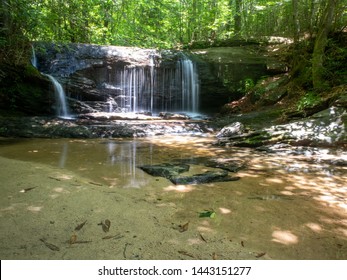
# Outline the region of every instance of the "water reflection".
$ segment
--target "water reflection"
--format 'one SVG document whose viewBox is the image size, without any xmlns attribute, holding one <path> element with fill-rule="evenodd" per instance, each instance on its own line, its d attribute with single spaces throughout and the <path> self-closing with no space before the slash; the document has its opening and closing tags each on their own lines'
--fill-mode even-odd
<svg viewBox="0 0 347 280">
<path fill-rule="evenodd" d="M 310 149 L 297 150 L 293 147 L 273 153 L 244 148 L 222 148 L 209 145 L 212 141 L 205 138 L 172 136 L 168 137 L 124 141 L 120 140 L 20 140 L 16 142 L 0 139 L 0 156 L 37 163 L 49 164 L 59 170 L 59 185 L 49 192 L 50 197 L 55 199 L 60 195 L 67 193 L 89 203 L 96 203 L 95 194 L 100 193 L 102 198 L 116 196 L 120 193 L 126 194 L 124 213 L 131 214 L 131 224 L 142 223 L 150 208 L 158 219 L 155 223 L 151 219 L 151 226 L 158 232 L 167 227 L 172 242 L 181 242 L 186 236 L 185 247 L 191 249 L 187 244 L 195 244 L 195 237 L 201 233 L 212 246 L 218 243 L 225 247 L 216 253 L 227 259 L 226 246 L 233 244 L 258 253 L 265 252 L 269 258 L 306 259 L 346 259 L 347 237 L 347 180 L 346 151 L 338 150 Z M 151 177 L 136 166 L 148 164 L 156 164 L 178 160 L 190 163 L 192 174 L 205 172 L 207 168 L 204 164 L 204 159 L 219 159 L 218 163 L 234 162 L 245 167 L 237 172 L 237 176 L 241 177 L 240 181 L 195 185 L 172 185 L 168 179 Z M 190 221 L 189 230 L 184 235 L 172 229 L 172 223 L 182 224 Z M 65 170 L 79 174 L 84 181 L 76 187 L 73 177 L 61 177 Z M 200 218 L 198 213 L 207 209 L 213 209 L 216 213 L 216 218 Z M 33 202 L 27 205 L 30 212 L 44 212 L 48 209 L 40 210 L 41 196 L 38 204 Z M 132 215 L 128 208 L 141 210 L 143 215 Z M 91 186 L 88 182 L 99 183 L 103 186 L 92 185 L 93 196 L 88 197 Z M 14 211 L 11 207 L 4 205 L 3 211 Z M 105 203 L 105 209 L 113 209 L 111 203 Z M 79 208 L 76 215 L 86 215 Z M 204 241 L 199 240 L 204 245 L 200 249 L 205 251 L 206 245 Z M 18 190 L 28 187 L 26 181 Z M 128 231 L 129 220 L 125 219 L 126 230 Z M 30 192 L 33 196 L 43 194 L 39 192 Z M 166 216 L 161 214 L 167 210 L 170 215 Z M 136 188 L 127 190 L 119 188 Z"/>
<path fill-rule="evenodd" d="M 153 163 L 153 153 L 159 153 L 159 148 L 153 144 L 139 141 L 116 141 L 110 140 L 106 141 L 94 140 L 66 140 L 62 139 L 56 140 L 37 140 L 27 140 L 13 143 L 5 148 L 0 150 L 0 156 L 21 160 L 37 162 L 51 165 L 60 168 L 71 170 L 93 181 L 108 185 L 112 187 L 132 187 L 137 188 L 147 184 L 149 178 L 145 175 L 143 171 L 137 168 L 138 165 L 149 164 Z"/>
<path fill-rule="evenodd" d="M 59 162 L 59 166 L 60 168 L 64 168 L 65 167 L 66 159 L 67 161 L 68 147 L 68 143 L 64 143 L 63 145 L 61 154 Z"/>
</svg>

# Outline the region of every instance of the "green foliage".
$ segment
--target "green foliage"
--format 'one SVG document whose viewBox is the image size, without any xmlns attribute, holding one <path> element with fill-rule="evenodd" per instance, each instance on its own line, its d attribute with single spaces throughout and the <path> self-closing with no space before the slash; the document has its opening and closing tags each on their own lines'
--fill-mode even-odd
<svg viewBox="0 0 347 280">
<path fill-rule="evenodd" d="M 292 1 L 286 0 L 234 0 L 132 0 L 72 0 L 68 1 L 60 0 L 3 0 L 9 5 L 2 5 L 0 9 L 5 16 L 4 25 L 9 34 L 22 34 L 32 41 L 50 41 L 107 44 L 133 46 L 168 48 L 194 45 L 198 42 L 212 43 L 232 38 L 236 35 L 240 38 L 254 36 L 293 36 L 293 10 Z M 300 2 L 296 12 L 301 34 L 314 32 L 324 7 L 324 0 L 315 1 L 305 0 Z M 338 13 L 335 29 L 342 28 L 346 13 Z M 0 44 L 4 43 L 0 38 Z"/>
<path fill-rule="evenodd" d="M 252 89 L 255 85 L 253 79 L 249 78 L 247 78 L 247 80 L 246 78 L 244 82 L 245 84 L 245 91 L 247 92 Z"/>
<path fill-rule="evenodd" d="M 301 111 L 302 110 L 306 108 L 312 107 L 320 103 L 321 99 L 321 97 L 317 94 L 314 92 L 308 91 L 305 95 L 301 97 L 297 104 L 297 110 Z"/>
<path fill-rule="evenodd" d="M 324 79 L 330 83 L 330 86 L 334 86 L 346 83 L 347 81 L 347 67 L 346 69 L 347 61 L 347 49 L 345 46 L 347 39 L 347 34 L 342 33 L 336 35 L 331 39 L 329 40 L 327 49 L 325 53 L 326 54 L 326 58 L 324 63 L 325 71 L 324 75 Z"/>
</svg>

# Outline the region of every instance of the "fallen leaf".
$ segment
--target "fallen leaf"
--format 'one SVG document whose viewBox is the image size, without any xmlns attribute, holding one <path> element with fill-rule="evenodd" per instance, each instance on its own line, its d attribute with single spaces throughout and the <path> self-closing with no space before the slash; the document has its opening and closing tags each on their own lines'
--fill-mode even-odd
<svg viewBox="0 0 347 280">
<path fill-rule="evenodd" d="M 265 255 L 266 253 L 267 252 L 262 252 L 258 254 L 257 253 L 256 258 L 259 258 Z"/>
<path fill-rule="evenodd" d="M 103 223 L 105 222 L 101 222 L 97 225 L 101 225 L 102 226 L 102 230 L 105 232 L 108 232 L 109 231 L 109 227 L 108 227 Z"/>
<path fill-rule="evenodd" d="M 187 223 L 183 225 L 179 225 L 179 232 L 184 232 L 188 230 L 189 222 L 187 222 Z"/>
<path fill-rule="evenodd" d="M 36 188 L 37 187 L 30 187 L 28 188 L 23 189 L 19 192 L 24 193 L 25 193 Z"/>
<path fill-rule="evenodd" d="M 110 220 L 106 219 L 104 223 L 105 223 L 105 226 L 109 229 L 111 225 L 111 224 Z"/>
<path fill-rule="evenodd" d="M 199 213 L 199 217 L 201 218 L 205 217 L 214 218 L 216 215 L 215 211 L 211 210 L 205 210 Z"/>
<path fill-rule="evenodd" d="M 77 231 L 81 229 L 82 229 L 82 227 L 86 224 L 87 220 L 85 220 L 85 221 L 77 226 L 76 226 L 75 230 Z"/>
<path fill-rule="evenodd" d="M 72 236 L 70 238 L 69 243 L 70 245 L 76 243 L 77 237 L 77 235 L 76 234 L 72 234 Z"/>
<path fill-rule="evenodd" d="M 102 186 L 102 184 L 90 181 L 87 183 L 98 186 Z"/>
<path fill-rule="evenodd" d="M 48 178 L 59 181 L 61 181 L 61 179 L 55 177 L 49 176 Z"/>
<path fill-rule="evenodd" d="M 116 235 L 110 235 L 102 237 L 103 240 L 112 239 L 119 239 L 125 236 L 122 236 L 124 235 L 118 234 Z"/>
<path fill-rule="evenodd" d="M 53 244 L 46 242 L 45 239 L 44 240 L 43 238 L 39 240 L 42 241 L 45 245 L 47 247 L 51 250 L 56 251 L 60 251 L 60 248 Z"/>
<path fill-rule="evenodd" d="M 200 232 L 199 234 L 200 238 L 205 242 L 207 243 L 207 241 Z"/>
<path fill-rule="evenodd" d="M 177 252 L 183 255 L 188 256 L 192 258 L 195 258 L 194 255 L 191 254 L 185 251 L 181 251 L 181 250 Z"/>
</svg>

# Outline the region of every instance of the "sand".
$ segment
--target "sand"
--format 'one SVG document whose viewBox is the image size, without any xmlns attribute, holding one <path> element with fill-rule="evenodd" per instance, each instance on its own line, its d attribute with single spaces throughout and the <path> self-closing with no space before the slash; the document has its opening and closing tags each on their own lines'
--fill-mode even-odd
<svg viewBox="0 0 347 280">
<path fill-rule="evenodd" d="M 74 169 L 58 167 L 50 162 L 60 162 L 59 157 L 64 157 L 64 142 L 54 140 L 52 150 L 47 149 L 44 142 L 36 140 L 25 143 L 13 144 L 1 150 L 6 157 L 0 157 L 0 259 L 105 260 L 206 260 L 219 259 L 223 260 L 238 259 L 296 259 L 347 260 L 347 210 L 346 167 L 325 164 L 328 154 L 319 154 L 318 150 L 310 155 L 294 156 L 262 153 L 254 150 L 212 148 L 205 143 L 190 139 L 170 139 L 166 137 L 149 146 L 144 142 L 138 143 L 135 163 L 131 144 L 125 143 L 124 150 L 115 150 L 110 153 L 117 164 L 112 165 L 104 141 L 89 141 L 69 142 L 69 154 L 66 165 L 73 163 Z M 139 161 L 147 159 L 154 163 L 166 161 L 177 156 L 185 157 L 214 156 L 247 162 L 247 167 L 235 174 L 241 177 L 240 181 L 197 185 L 173 185 L 168 179 L 147 175 L 135 166 Z M 199 212 L 212 209 L 217 214 L 212 218 L 199 218 Z M 205 166 L 191 164 L 191 172 L 200 173 L 207 170 Z M 100 223 L 108 219 L 112 224 L 105 233 Z M 132 176 L 129 171 L 136 172 L 135 181 Z M 15 154 L 17 159 L 8 159 Z M 87 163 L 89 157 L 94 160 Z"/>
<path fill-rule="evenodd" d="M 180 226 L 183 222 L 176 220 L 174 216 L 177 211 L 177 205 L 164 199 L 154 197 L 148 190 L 137 190 L 136 198 L 132 194 L 133 190 L 123 189 L 114 189 L 88 181 L 72 173 L 40 164 L 7 159 L 0 157 L 1 173 L 0 222 L 1 226 L 0 237 L 0 259 L 52 259 L 56 260 L 73 259 L 120 259 L 140 260 L 167 259 L 255 259 L 258 252 L 252 252 L 222 236 L 210 240 L 192 226 L 184 232 L 180 232 Z M 111 225 L 108 232 L 104 232 L 99 223 L 106 219 L 111 220 Z M 86 220 L 86 224 L 79 230 L 74 229 Z"/>
</svg>

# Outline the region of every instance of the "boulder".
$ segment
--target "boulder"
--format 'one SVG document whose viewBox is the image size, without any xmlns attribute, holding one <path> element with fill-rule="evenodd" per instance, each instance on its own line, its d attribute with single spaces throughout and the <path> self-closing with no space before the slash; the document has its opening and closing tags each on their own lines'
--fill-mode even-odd
<svg viewBox="0 0 347 280">
<path fill-rule="evenodd" d="M 312 146 L 316 147 L 329 146 L 347 145 L 347 136 L 346 132 L 347 122 L 347 110 L 343 107 L 331 107 L 321 111 L 307 118 L 285 124 L 268 126 L 248 132 L 243 134 L 226 137 L 218 139 L 218 144 L 230 146 L 249 147 L 258 147 L 271 144 L 282 143 L 298 146 Z"/>
<path fill-rule="evenodd" d="M 222 128 L 216 135 L 217 138 L 232 137 L 230 136 L 240 135 L 244 132 L 245 128 L 243 124 L 239 122 L 236 122 Z"/>
</svg>

